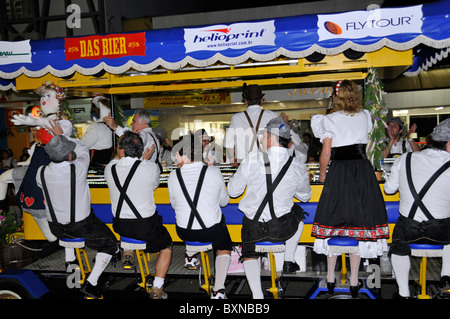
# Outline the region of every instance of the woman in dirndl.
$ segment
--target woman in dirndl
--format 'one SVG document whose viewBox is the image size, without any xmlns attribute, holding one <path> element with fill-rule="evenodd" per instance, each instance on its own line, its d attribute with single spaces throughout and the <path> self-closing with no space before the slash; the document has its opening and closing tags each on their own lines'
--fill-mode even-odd
<svg viewBox="0 0 450 319">
<path fill-rule="evenodd" d="M 315 238 L 314 249 L 316 253 L 327 255 L 327 285 L 329 292 L 333 294 L 335 283 L 335 268 L 337 257 L 342 253 L 337 251 L 330 251 L 328 244 L 329 239 L 337 236 L 352 237 L 358 240 L 358 248 L 355 252 L 350 254 L 350 265 L 351 271 L 350 290 L 354 298 L 362 286 L 358 279 L 358 271 L 361 258 L 376 258 L 389 249 L 386 240 L 389 236 L 387 215 L 383 197 L 371 163 L 368 159 L 365 150 L 372 127 L 372 120 L 369 112 L 362 108 L 362 96 L 359 88 L 354 82 L 347 80 L 342 80 L 335 85 L 332 96 L 334 103 L 334 112 L 327 115 L 315 115 L 311 121 L 313 133 L 323 144 L 320 160 L 320 170 L 319 181 L 325 183 L 318 205 L 311 234 Z"/>
</svg>

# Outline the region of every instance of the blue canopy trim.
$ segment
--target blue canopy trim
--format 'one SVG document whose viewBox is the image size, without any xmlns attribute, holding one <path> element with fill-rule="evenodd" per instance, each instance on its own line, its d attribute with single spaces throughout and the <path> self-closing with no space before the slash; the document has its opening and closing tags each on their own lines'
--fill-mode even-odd
<svg viewBox="0 0 450 319">
<path fill-rule="evenodd" d="M 409 70 L 403 73 L 406 76 L 416 76 L 421 73 L 427 70 L 437 64 L 444 59 L 448 57 L 450 52 L 450 48 L 439 49 L 435 49 L 427 47 L 421 47 L 414 51 L 413 64 Z"/>
</svg>

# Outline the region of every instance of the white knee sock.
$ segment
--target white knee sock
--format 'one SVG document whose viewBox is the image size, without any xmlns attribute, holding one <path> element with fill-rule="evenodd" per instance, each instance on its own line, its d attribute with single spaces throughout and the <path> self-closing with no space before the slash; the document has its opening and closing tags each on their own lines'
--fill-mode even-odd
<svg viewBox="0 0 450 319">
<path fill-rule="evenodd" d="M 186 249 L 186 254 L 188 257 L 192 257 L 198 253 L 197 251 L 187 251 Z"/>
<path fill-rule="evenodd" d="M 156 275 L 153 282 L 153 286 L 157 288 L 161 288 L 164 284 L 165 279 L 160 277 L 156 277 Z"/>
<path fill-rule="evenodd" d="M 403 256 L 392 254 L 391 259 L 393 270 L 399 290 L 399 294 L 404 297 L 410 297 L 409 283 L 410 261 L 410 256 Z"/>
<path fill-rule="evenodd" d="M 249 284 L 253 297 L 253 299 L 264 299 L 264 295 L 262 289 L 260 274 L 260 267 L 259 263 L 257 259 L 253 259 L 251 260 L 245 260 L 243 263 L 244 268 L 247 280 Z"/>
<path fill-rule="evenodd" d="M 450 276 L 450 245 L 444 245 L 442 260 L 442 266 L 441 273 L 441 277 L 444 276 Z"/>
<path fill-rule="evenodd" d="M 292 237 L 287 240 L 285 244 L 284 261 L 289 261 L 294 262 L 295 260 L 295 254 L 300 238 L 302 234 L 304 224 L 303 221 L 299 223 L 299 226 L 297 231 Z"/>
<path fill-rule="evenodd" d="M 225 282 L 227 275 L 228 269 L 230 264 L 231 256 L 227 254 L 222 254 L 224 255 L 217 256 L 215 260 L 215 279 L 214 290 L 217 291 L 221 289 L 225 288 Z"/>
<path fill-rule="evenodd" d="M 94 286 L 96 286 L 99 278 L 102 273 L 109 263 L 112 257 L 112 255 L 104 253 L 99 252 L 98 254 L 97 252 L 95 259 L 95 263 L 92 269 L 92 271 L 87 280 L 88 281 Z"/>
<path fill-rule="evenodd" d="M 67 262 L 71 262 L 75 261 L 77 257 L 76 258 L 75 249 L 73 248 L 65 248 L 65 261 Z"/>
</svg>

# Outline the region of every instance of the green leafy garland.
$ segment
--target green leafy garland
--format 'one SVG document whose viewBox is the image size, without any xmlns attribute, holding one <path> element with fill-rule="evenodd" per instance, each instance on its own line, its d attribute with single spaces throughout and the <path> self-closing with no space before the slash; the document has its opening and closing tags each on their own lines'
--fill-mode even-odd
<svg viewBox="0 0 450 319">
<path fill-rule="evenodd" d="M 384 158 L 382 154 L 387 142 L 385 130 L 387 126 L 386 120 L 387 110 L 382 95 L 384 94 L 382 82 L 378 78 L 377 72 L 374 68 L 370 68 L 369 73 L 366 79 L 364 99 L 364 106 L 371 114 L 373 122 L 373 127 L 369 137 L 369 142 L 366 149 L 369 159 L 377 170 L 381 169 L 380 159 Z"/>
<path fill-rule="evenodd" d="M 113 103 L 114 109 L 114 118 L 117 124 L 121 126 L 124 126 L 126 121 L 126 117 L 124 113 L 124 111 L 121 105 L 120 105 L 118 97 L 115 94 L 114 97 Z"/>
</svg>

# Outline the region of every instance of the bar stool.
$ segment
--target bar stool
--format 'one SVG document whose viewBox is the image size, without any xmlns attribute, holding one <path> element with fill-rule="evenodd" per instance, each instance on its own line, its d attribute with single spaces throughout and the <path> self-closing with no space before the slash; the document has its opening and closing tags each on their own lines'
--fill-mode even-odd
<svg viewBox="0 0 450 319">
<path fill-rule="evenodd" d="M 358 248 L 359 242 L 354 238 L 349 237 L 337 236 L 338 237 L 333 237 L 328 240 L 329 252 L 341 253 L 342 261 L 342 265 L 340 275 L 340 285 L 336 285 L 334 292 L 342 292 L 346 293 L 350 292 L 350 287 L 346 285 L 347 279 L 346 254 L 349 253 L 353 254 L 358 252 Z M 328 292 L 328 289 L 326 285 L 326 281 L 319 280 L 317 287 L 310 297 L 310 299 L 314 299 L 320 292 Z M 364 286 L 357 292 L 366 294 L 370 299 L 376 299 L 375 295 L 368 289 Z"/>
<path fill-rule="evenodd" d="M 84 248 L 85 244 L 85 238 L 63 238 L 59 240 L 59 245 L 65 248 L 71 248 L 75 249 L 76 255 L 80 270 L 81 275 L 80 284 L 84 284 L 87 274 L 91 273 L 91 268 L 86 252 Z M 83 259 L 86 266 L 86 269 L 83 263 Z"/>
<path fill-rule="evenodd" d="M 201 259 L 201 263 L 203 270 L 204 284 L 201 284 L 201 279 L 199 279 L 200 283 L 200 287 L 206 291 L 208 295 L 211 295 L 211 283 L 212 277 L 211 273 L 209 257 L 207 252 L 212 250 L 212 243 L 210 242 L 186 241 L 185 242 L 186 246 L 186 250 L 196 252 L 200 252 Z M 199 278 L 201 278 L 201 274 L 199 272 Z"/>
<path fill-rule="evenodd" d="M 339 236 L 337 237 L 333 237 L 328 240 L 329 251 L 335 253 L 341 253 L 342 265 L 340 275 L 340 282 L 344 285 L 347 281 L 347 274 L 346 257 L 346 253 L 358 253 L 358 247 L 359 243 L 355 238 L 349 237 L 343 237 Z"/>
<path fill-rule="evenodd" d="M 146 242 L 144 241 L 126 237 L 121 236 L 120 241 L 121 239 L 121 248 L 127 250 L 131 250 L 135 251 L 137 262 L 138 260 L 139 269 L 141 277 L 141 281 L 138 286 L 142 287 L 147 293 L 150 293 L 151 286 L 148 282 L 149 277 L 150 273 L 149 269 L 146 255 L 144 251 L 146 248 Z"/>
<path fill-rule="evenodd" d="M 418 284 L 419 284 L 421 288 L 421 292 L 418 296 L 418 299 L 431 299 L 431 296 L 427 294 L 426 280 L 427 276 L 427 257 L 442 257 L 443 251 L 443 245 L 439 245 L 419 244 L 410 243 L 409 246 L 411 249 L 411 256 L 421 257 L 419 272 L 419 280 Z"/>
<path fill-rule="evenodd" d="M 273 254 L 275 252 L 284 252 L 285 248 L 285 242 L 276 242 L 264 241 L 262 242 L 255 242 L 255 252 L 261 252 L 268 253 L 271 277 L 271 286 L 268 291 L 274 295 L 274 299 L 279 299 L 279 294 L 283 292 L 280 283 L 279 276 L 277 275 L 275 258 Z M 278 280 L 278 285 L 276 284 Z"/>
</svg>

